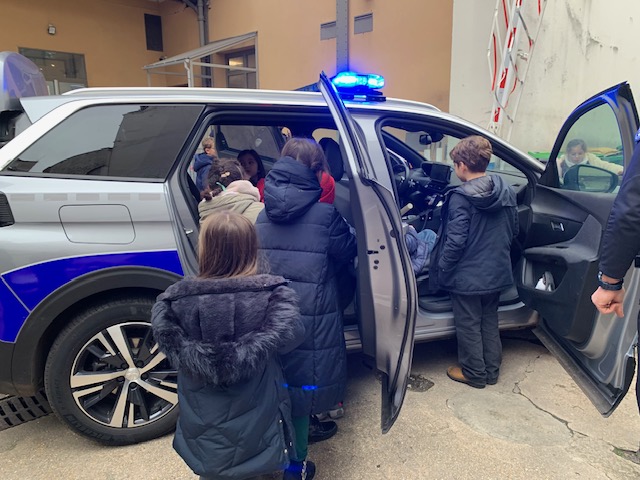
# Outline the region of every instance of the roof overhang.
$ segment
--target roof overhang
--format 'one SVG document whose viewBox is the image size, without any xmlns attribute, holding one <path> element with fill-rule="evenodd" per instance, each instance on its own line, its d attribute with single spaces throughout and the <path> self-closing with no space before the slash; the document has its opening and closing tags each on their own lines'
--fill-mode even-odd
<svg viewBox="0 0 640 480">
<path fill-rule="evenodd" d="M 237 46 L 242 43 L 255 39 L 257 32 L 252 32 L 246 34 L 215 41 L 201 47 L 168 58 L 143 67 L 147 70 L 174 65 L 183 64 L 187 60 L 192 61 L 199 60 L 205 57 L 228 49 Z"/>
<path fill-rule="evenodd" d="M 194 75 L 193 67 L 204 67 L 219 68 L 250 71 L 256 72 L 257 68 L 243 67 L 232 67 L 228 65 L 209 63 L 201 61 L 204 58 L 214 54 L 223 52 L 232 48 L 256 46 L 257 32 L 252 32 L 219 40 L 189 51 L 156 62 L 143 67 L 147 72 L 147 74 L 164 74 L 175 75 L 175 72 L 153 71 L 160 68 L 178 65 L 183 65 L 187 72 L 189 86 L 193 86 L 193 77 L 202 75 Z"/>
</svg>

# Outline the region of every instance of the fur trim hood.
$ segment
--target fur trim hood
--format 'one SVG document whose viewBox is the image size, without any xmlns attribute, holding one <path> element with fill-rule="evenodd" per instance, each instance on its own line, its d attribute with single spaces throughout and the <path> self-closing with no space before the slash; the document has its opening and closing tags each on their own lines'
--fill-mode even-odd
<svg viewBox="0 0 640 480">
<path fill-rule="evenodd" d="M 179 368 L 181 372 L 209 384 L 228 385 L 242 381 L 262 370 L 272 355 L 295 348 L 304 339 L 304 328 L 301 322 L 295 291 L 286 286 L 287 282 L 284 278 L 270 275 L 217 279 L 187 278 L 169 287 L 166 292 L 160 295 L 152 310 L 152 327 L 155 339 L 173 366 Z"/>
</svg>

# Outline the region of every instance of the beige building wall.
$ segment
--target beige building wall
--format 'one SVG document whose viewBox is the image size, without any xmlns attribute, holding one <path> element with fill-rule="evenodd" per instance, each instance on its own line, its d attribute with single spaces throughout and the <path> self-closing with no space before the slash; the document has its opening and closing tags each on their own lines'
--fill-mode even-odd
<svg viewBox="0 0 640 480">
<path fill-rule="evenodd" d="M 19 47 L 84 54 L 89 86 L 145 86 L 147 81 L 142 66 L 156 61 L 165 53 L 146 50 L 144 13 L 160 15 L 158 3 L 147 0 L 31 0 L 24 2 L 4 0 L 2 4 L 2 13 L 0 17 L 0 51 L 18 51 Z M 47 28 L 50 23 L 56 27 L 56 35 L 48 35 Z"/>
<path fill-rule="evenodd" d="M 444 110 L 448 109 L 450 76 L 452 14 L 453 0 L 404 0 L 392 2 L 384 0 L 350 0 L 349 5 L 349 56 L 351 69 L 368 73 L 381 73 L 387 80 L 386 95 L 431 103 Z M 336 39 L 320 40 L 320 24 L 336 21 L 336 1 L 302 2 L 298 0 L 274 0 L 267 2 L 256 0 L 211 0 L 209 37 L 213 41 L 254 31 L 258 32 L 257 45 L 260 89 L 294 89 L 317 81 L 319 72 L 323 70 L 330 75 L 336 74 Z M 354 35 L 354 16 L 373 13 L 373 32 Z M 224 71 L 217 70 L 215 86 L 224 82 Z"/>
<path fill-rule="evenodd" d="M 379 73 L 385 76 L 386 86 L 384 90 L 386 95 L 401 98 L 430 103 L 444 110 L 449 110 L 453 0 L 400 0 L 393 1 L 377 0 L 350 0 L 350 64 L 354 70 Z M 354 35 L 353 30 L 353 17 L 373 12 L 373 32 Z"/>
<path fill-rule="evenodd" d="M 0 50 L 16 50 L 20 47 L 84 54 L 89 86 L 146 86 L 148 80 L 142 66 L 200 47 L 197 14 L 178 0 L 30 0 L 26 2 L 5 2 L 0 20 Z M 349 57 L 352 70 L 383 74 L 387 80 L 386 95 L 431 103 L 445 110 L 449 107 L 451 40 L 453 0 L 349 0 Z M 332 76 L 336 73 L 336 39 L 320 40 L 320 24 L 336 21 L 336 1 L 311 2 L 296 0 L 210 0 L 209 19 L 209 42 L 255 31 L 259 88 L 291 90 L 316 82 L 321 70 Z M 164 52 L 146 51 L 144 13 L 160 15 L 162 19 Z M 153 86 L 186 85 L 185 69 L 178 65 L 168 70 L 181 74 L 177 76 L 152 75 Z M 373 31 L 354 35 L 354 16 L 373 13 Z M 226 87 L 226 70 L 214 68 L 214 87 Z M 211 59 L 215 63 L 225 63 L 225 54 L 218 54 Z M 46 34 L 48 24 L 56 25 L 57 35 Z"/>
</svg>

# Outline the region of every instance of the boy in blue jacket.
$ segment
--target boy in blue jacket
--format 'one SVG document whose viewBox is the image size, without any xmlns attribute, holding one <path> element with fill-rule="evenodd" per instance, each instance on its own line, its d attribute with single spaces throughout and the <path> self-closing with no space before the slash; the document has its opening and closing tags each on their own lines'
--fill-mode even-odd
<svg viewBox="0 0 640 480">
<path fill-rule="evenodd" d="M 456 174 L 463 183 L 449 193 L 443 207 L 442 223 L 431 258 L 430 278 L 436 288 L 449 291 L 451 297 L 458 344 L 458 366 L 448 367 L 447 374 L 452 380 L 480 388 L 497 383 L 502 354 L 498 323 L 498 307 L 500 292 L 513 284 L 510 250 L 512 239 L 518 234 L 517 205 L 515 192 L 500 176 L 485 174 L 492 155 L 492 147 L 488 140 L 479 136 L 470 136 L 460 141 L 450 153 Z"/>
</svg>

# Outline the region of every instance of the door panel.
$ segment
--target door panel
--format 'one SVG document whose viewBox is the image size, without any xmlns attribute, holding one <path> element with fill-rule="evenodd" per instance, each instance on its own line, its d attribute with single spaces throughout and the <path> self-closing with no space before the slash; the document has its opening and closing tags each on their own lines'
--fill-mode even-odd
<svg viewBox="0 0 640 480">
<path fill-rule="evenodd" d="M 540 181 L 531 205 L 533 215 L 517 277 L 517 287 L 524 303 L 539 312 L 541 318 L 536 333 L 603 415 L 610 415 L 629 389 L 635 364 L 633 348 L 637 338 L 636 323 L 638 312 L 637 292 L 640 275 L 633 268 L 624 280 L 629 289 L 624 319 L 599 314 L 589 298 L 597 288 L 597 276 L 602 235 L 616 194 L 580 191 L 580 185 L 568 185 L 560 175 L 576 163 L 622 172 L 631 160 L 634 136 L 638 125 L 638 117 L 629 86 L 625 83 L 611 88 L 591 98 L 578 107 L 565 122 L 551 152 L 547 168 Z M 541 281 L 547 271 L 553 278 L 552 287 L 546 289 Z M 572 163 L 568 166 L 562 166 L 568 157 Z"/>
<path fill-rule="evenodd" d="M 375 357 L 377 369 L 382 373 L 382 401 L 381 426 L 383 434 L 388 432 L 399 414 L 406 391 L 412 358 L 417 307 L 417 290 L 409 256 L 402 238 L 402 223 L 392 192 L 372 177 L 371 161 L 359 128 L 352 119 L 333 86 L 325 75 L 321 74 L 318 86 L 329 106 L 345 148 L 349 169 L 353 177 L 349 180 L 355 225 L 358 235 L 359 304 L 362 345 L 365 353 Z"/>
</svg>

